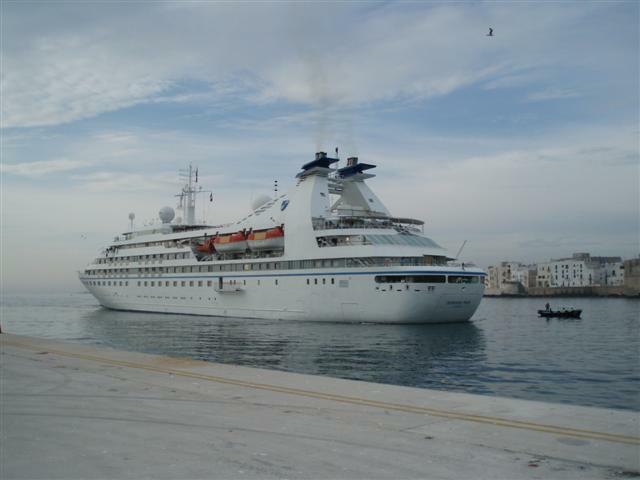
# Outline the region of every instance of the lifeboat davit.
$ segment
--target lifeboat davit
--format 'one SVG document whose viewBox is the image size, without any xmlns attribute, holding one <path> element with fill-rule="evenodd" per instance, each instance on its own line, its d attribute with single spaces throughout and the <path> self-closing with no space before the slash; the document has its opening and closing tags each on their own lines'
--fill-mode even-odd
<svg viewBox="0 0 640 480">
<path fill-rule="evenodd" d="M 215 242 L 214 244 L 215 237 L 212 237 L 208 239 L 205 239 L 203 243 L 199 243 L 196 247 L 196 251 L 205 254 L 212 254 L 216 251 L 215 246 Z"/>
<path fill-rule="evenodd" d="M 276 250 L 284 248 L 284 230 L 282 226 L 279 226 L 271 229 L 252 232 L 248 234 L 247 241 L 249 247 L 252 251 L 269 250 Z"/>
<path fill-rule="evenodd" d="M 222 253 L 232 253 L 245 252 L 248 247 L 247 241 L 244 231 L 226 235 L 217 235 L 214 239 L 214 246 L 216 251 Z"/>
</svg>

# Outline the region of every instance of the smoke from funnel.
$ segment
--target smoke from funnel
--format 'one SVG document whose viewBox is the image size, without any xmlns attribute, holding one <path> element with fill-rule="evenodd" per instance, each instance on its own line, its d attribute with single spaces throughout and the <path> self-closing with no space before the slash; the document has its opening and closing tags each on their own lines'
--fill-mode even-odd
<svg viewBox="0 0 640 480">
<path fill-rule="evenodd" d="M 346 153 L 357 154 L 353 132 L 353 126 L 345 99 L 340 98 L 338 84 L 342 75 L 336 70 L 336 65 L 340 65 L 329 53 L 325 35 L 309 33 L 319 30 L 330 30 L 336 19 L 327 18 L 327 27 L 323 29 L 319 18 L 311 10 L 295 3 L 288 13 L 291 17 L 289 32 L 291 36 L 291 43 L 298 49 L 300 60 L 304 70 L 308 88 L 309 100 L 312 110 L 312 134 L 316 151 L 333 151 L 333 147 L 337 144 L 341 145 Z"/>
</svg>

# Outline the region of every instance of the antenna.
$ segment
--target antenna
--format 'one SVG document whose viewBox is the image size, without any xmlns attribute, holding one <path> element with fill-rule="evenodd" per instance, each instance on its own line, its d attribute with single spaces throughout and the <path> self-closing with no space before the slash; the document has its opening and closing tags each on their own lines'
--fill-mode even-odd
<svg viewBox="0 0 640 480">
<path fill-rule="evenodd" d="M 130 221 L 130 230 L 132 233 L 134 229 L 134 225 L 135 213 L 131 212 L 132 213 L 129 213 L 128 217 Z"/>
<path fill-rule="evenodd" d="M 178 209 L 183 209 L 184 218 L 184 223 L 188 225 L 192 225 L 196 223 L 196 199 L 198 194 L 209 193 L 212 195 L 212 191 L 203 189 L 201 185 L 195 185 L 198 181 L 198 167 L 194 168 L 192 164 L 189 164 L 188 169 L 183 169 L 179 170 L 179 177 L 186 182 L 180 193 L 176 195 L 179 199 Z"/>
<path fill-rule="evenodd" d="M 467 242 L 465 239 L 461 246 L 457 253 L 457 254 L 455 258 L 457 260 L 460 256 L 461 253 Z"/>
</svg>

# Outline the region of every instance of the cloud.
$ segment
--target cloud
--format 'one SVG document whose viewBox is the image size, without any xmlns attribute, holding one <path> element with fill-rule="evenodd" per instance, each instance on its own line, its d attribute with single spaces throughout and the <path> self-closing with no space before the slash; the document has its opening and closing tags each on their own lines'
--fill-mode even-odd
<svg viewBox="0 0 640 480">
<path fill-rule="evenodd" d="M 176 177 L 175 173 L 144 173 L 108 172 L 101 171 L 83 175 L 73 175 L 70 179 L 79 184 L 84 189 L 97 192 L 119 192 L 123 191 L 138 192 L 154 191 L 169 192 L 176 184 Z"/>
<path fill-rule="evenodd" d="M 570 89 L 554 88 L 550 88 L 545 90 L 531 93 L 527 95 L 527 100 L 532 102 L 553 100 L 575 98 L 579 97 L 582 95 L 577 91 Z"/>
<path fill-rule="evenodd" d="M 48 175 L 80 169 L 89 166 L 90 162 L 80 160 L 62 159 L 55 159 L 51 160 L 47 160 L 12 164 L 0 163 L 0 172 L 21 176 L 30 177 L 40 177 Z"/>
<path fill-rule="evenodd" d="M 604 9 L 597 4 L 586 4 L 580 9 L 554 4 L 540 5 L 468 4 L 417 5 L 333 4 L 318 5 L 268 4 L 236 9 L 224 4 L 199 3 L 183 7 L 147 3 L 123 7 L 106 4 L 44 6 L 36 13 L 17 3 L 3 7 L 4 38 L 2 89 L 2 128 L 63 124 L 146 103 L 197 103 L 216 106 L 227 99 L 258 104 L 272 104 L 282 101 L 323 109 L 333 106 L 365 105 L 374 102 L 414 102 L 445 95 L 482 81 L 491 90 L 523 82 L 554 66 L 582 69 L 583 79 L 594 73 L 616 76 L 618 70 L 605 55 L 581 55 L 585 49 L 596 52 L 629 50 L 626 40 L 613 36 L 600 37 L 594 45 L 591 27 Z M 532 93 L 529 100 L 536 101 L 575 96 L 573 90 L 553 89 Z M 496 37 L 489 39 L 484 35 L 488 24 L 495 25 Z M 574 25 L 569 36 L 565 26 Z"/>
</svg>

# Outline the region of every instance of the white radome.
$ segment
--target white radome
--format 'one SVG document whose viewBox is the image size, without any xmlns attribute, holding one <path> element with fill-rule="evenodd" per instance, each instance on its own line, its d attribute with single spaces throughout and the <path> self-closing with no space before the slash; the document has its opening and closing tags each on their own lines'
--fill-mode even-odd
<svg viewBox="0 0 640 480">
<path fill-rule="evenodd" d="M 175 215 L 175 212 L 172 207 L 166 206 L 162 208 L 161 208 L 159 212 L 159 218 L 161 219 L 162 223 L 169 223 L 174 219 Z"/>
</svg>

